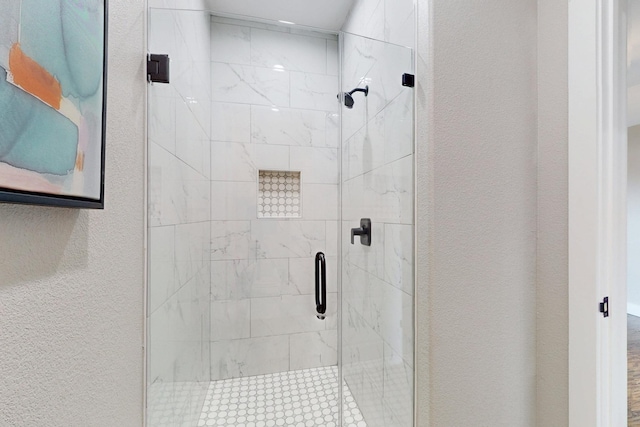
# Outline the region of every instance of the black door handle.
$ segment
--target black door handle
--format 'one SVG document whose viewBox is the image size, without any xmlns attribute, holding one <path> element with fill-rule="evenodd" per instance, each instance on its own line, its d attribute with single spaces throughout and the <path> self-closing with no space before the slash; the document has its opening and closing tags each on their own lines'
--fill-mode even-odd
<svg viewBox="0 0 640 427">
<path fill-rule="evenodd" d="M 325 320 L 326 306 L 326 261 L 324 253 L 318 252 L 315 259 L 315 290 L 316 304 L 317 318 L 321 320 Z"/>
<path fill-rule="evenodd" d="M 367 246 L 371 246 L 371 220 L 368 218 L 363 218 L 360 222 L 360 228 L 351 228 L 351 244 L 355 244 L 355 236 L 360 236 L 360 244 Z"/>
</svg>

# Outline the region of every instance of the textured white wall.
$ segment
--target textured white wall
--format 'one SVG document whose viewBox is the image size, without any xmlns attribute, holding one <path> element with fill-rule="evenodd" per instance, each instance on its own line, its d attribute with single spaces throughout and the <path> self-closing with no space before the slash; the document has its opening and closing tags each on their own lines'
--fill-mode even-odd
<svg viewBox="0 0 640 427">
<path fill-rule="evenodd" d="M 537 1 L 496 1 L 434 0 L 428 3 L 432 8 L 431 24 L 422 19 L 427 2 L 420 1 L 420 48 L 421 86 L 418 91 L 419 103 L 418 120 L 430 119 L 430 128 L 419 127 L 419 194 L 428 194 L 426 203 L 423 195 L 419 196 L 419 225 L 426 219 L 429 230 L 419 229 L 418 259 L 430 268 L 419 267 L 418 337 L 419 409 L 428 403 L 429 410 L 420 409 L 419 426 L 535 426 L 536 376 L 536 224 L 537 217 L 536 158 L 537 145 L 536 40 Z M 431 40 L 425 38 L 425 25 L 431 28 Z M 424 385 L 424 378 L 429 378 L 430 389 Z"/>
<path fill-rule="evenodd" d="M 538 0 L 538 193 L 537 303 L 537 426 L 568 426 L 568 59 L 567 55 L 568 37 L 568 1 Z"/>
<path fill-rule="evenodd" d="M 106 209 L 102 211 L 71 210 L 26 206 L 0 205 L 0 407 L 0 426 L 141 426 L 143 410 L 143 341 L 144 137 L 145 85 L 144 62 L 144 1 L 112 0 L 110 4 L 110 25 L 106 191 Z"/>
<path fill-rule="evenodd" d="M 628 255 L 628 303 L 629 313 L 636 315 L 640 315 L 640 210 L 640 125 L 629 128 L 628 135 L 628 194 L 627 198 L 628 208 Z"/>
</svg>

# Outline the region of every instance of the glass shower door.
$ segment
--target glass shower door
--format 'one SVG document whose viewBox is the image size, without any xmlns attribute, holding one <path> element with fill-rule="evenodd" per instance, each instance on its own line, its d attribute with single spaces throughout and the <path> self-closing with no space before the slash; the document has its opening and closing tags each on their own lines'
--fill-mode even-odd
<svg viewBox="0 0 640 427">
<path fill-rule="evenodd" d="M 408 427 L 413 425 L 414 331 L 413 311 L 414 299 L 414 89 L 403 85 L 403 73 L 413 74 L 413 51 L 408 48 L 349 34 L 342 34 L 342 90 L 351 95 L 343 94 L 342 117 L 341 196 L 342 244 L 342 282 L 341 309 L 342 313 L 341 356 L 344 391 L 343 426 Z"/>
</svg>

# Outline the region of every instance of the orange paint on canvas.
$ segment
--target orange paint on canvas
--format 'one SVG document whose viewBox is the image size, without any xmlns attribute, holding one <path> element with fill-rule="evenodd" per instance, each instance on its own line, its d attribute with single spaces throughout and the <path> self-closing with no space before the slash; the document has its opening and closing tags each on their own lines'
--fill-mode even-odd
<svg viewBox="0 0 640 427">
<path fill-rule="evenodd" d="M 15 43 L 10 50 L 9 61 L 9 66 L 13 79 L 13 83 L 20 87 L 27 92 L 33 95 L 57 110 L 61 109 L 60 108 L 62 97 L 62 89 L 60 84 L 55 77 L 39 64 L 22 51 L 19 43 Z"/>
<path fill-rule="evenodd" d="M 77 154 L 76 165 L 76 170 L 79 171 L 83 171 L 84 168 L 85 156 L 84 152 L 80 152 Z"/>
</svg>

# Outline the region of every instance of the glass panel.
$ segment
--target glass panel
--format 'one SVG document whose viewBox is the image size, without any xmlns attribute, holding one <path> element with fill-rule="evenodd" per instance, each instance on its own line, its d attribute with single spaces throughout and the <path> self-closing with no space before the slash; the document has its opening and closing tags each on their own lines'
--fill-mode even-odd
<svg viewBox="0 0 640 427">
<path fill-rule="evenodd" d="M 203 12 L 151 9 L 149 13 L 149 48 L 152 53 L 171 55 L 171 84 L 151 84 L 148 93 L 148 257 L 148 356 L 147 369 L 148 379 L 147 426 L 197 426 L 210 378 L 209 336 L 210 332 L 209 309 L 210 275 L 210 212 L 209 145 L 210 132 L 209 15 Z"/>
<path fill-rule="evenodd" d="M 349 95 L 343 93 L 341 173 L 342 253 L 342 353 L 341 357 L 344 386 L 343 426 L 358 425 L 361 420 L 369 427 L 409 427 L 413 425 L 413 310 L 414 280 L 413 276 L 414 226 L 414 89 L 402 86 L 402 74 L 413 73 L 413 53 L 411 49 L 350 34 L 342 34 L 342 91 L 349 92 L 356 88 L 368 88 L 368 93 L 356 91 Z M 357 233 L 365 232 L 360 227 L 363 217 L 371 220 L 371 243 L 368 247 Z M 350 237 L 355 232 L 353 245 Z"/>
<path fill-rule="evenodd" d="M 325 426 L 337 425 L 339 413 L 338 328 L 339 130 L 338 36 L 212 16 L 203 12 L 151 9 L 149 20 L 150 53 L 171 55 L 171 85 L 151 84 L 149 94 L 149 377 L 148 426 L 195 426 L 204 419 L 214 425 L 262 425 L 265 420 L 277 420 L 277 426 L 313 422 Z M 317 253 L 324 253 L 326 282 L 326 313 L 317 313 L 315 270 Z"/>
</svg>

